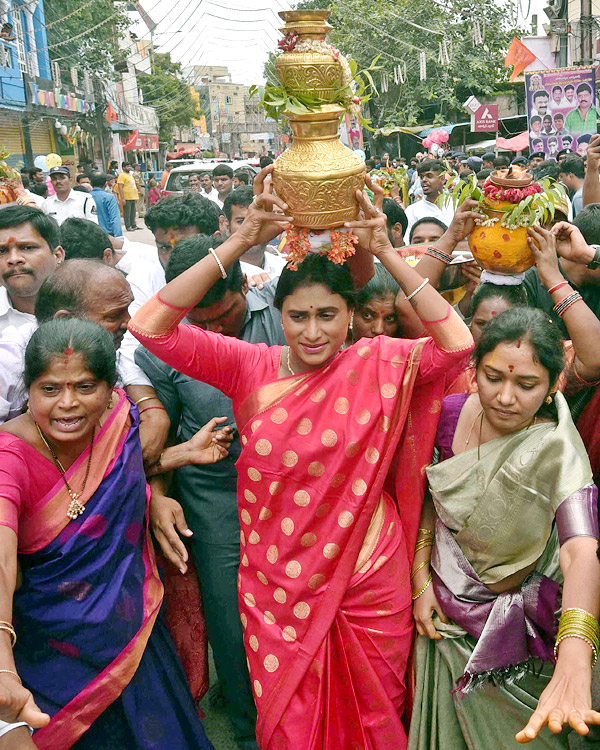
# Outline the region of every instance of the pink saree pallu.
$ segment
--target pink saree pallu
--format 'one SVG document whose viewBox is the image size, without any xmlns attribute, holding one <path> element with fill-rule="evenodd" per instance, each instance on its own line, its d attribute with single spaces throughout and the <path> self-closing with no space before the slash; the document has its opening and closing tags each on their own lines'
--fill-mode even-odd
<svg viewBox="0 0 600 750">
<path fill-rule="evenodd" d="M 425 466 L 429 462 L 444 378 L 440 372 L 413 392 L 424 342 L 381 339 L 344 351 L 323 370 L 262 385 L 235 409 L 244 449 L 238 463 L 238 498 L 241 524 L 240 611 L 258 715 L 257 736 L 261 750 L 397 750 L 407 745 L 402 720 L 406 696 L 405 677 L 412 636 L 411 596 L 409 570 L 419 518 Z M 399 474 L 412 473 L 396 484 L 394 500 L 384 487 L 395 456 Z"/>
</svg>

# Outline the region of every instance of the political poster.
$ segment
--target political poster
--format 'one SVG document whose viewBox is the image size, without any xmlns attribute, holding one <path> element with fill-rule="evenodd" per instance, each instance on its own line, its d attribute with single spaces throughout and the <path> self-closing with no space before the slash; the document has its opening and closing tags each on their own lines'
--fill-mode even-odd
<svg viewBox="0 0 600 750">
<path fill-rule="evenodd" d="M 539 153 L 548 159 L 556 159 L 559 152 L 564 149 L 570 149 L 581 156 L 585 156 L 591 135 L 597 133 L 597 116 L 594 72 L 592 68 L 573 67 L 561 69 L 525 72 L 525 78 L 530 154 Z"/>
</svg>

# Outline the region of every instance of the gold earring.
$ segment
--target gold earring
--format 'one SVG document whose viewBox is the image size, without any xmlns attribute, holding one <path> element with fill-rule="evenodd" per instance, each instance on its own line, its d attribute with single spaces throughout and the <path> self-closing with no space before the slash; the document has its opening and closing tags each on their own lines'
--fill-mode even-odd
<svg viewBox="0 0 600 750">
<path fill-rule="evenodd" d="M 552 403 L 552 394 L 548 394 L 546 398 L 545 399 L 545 403 L 549 405 Z"/>
</svg>

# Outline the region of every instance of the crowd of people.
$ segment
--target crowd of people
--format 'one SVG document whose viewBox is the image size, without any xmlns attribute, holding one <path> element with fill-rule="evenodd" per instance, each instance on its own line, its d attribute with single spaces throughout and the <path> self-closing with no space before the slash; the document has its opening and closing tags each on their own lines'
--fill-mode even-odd
<svg viewBox="0 0 600 750">
<path fill-rule="evenodd" d="M 567 747 L 570 730 L 591 742 L 600 717 L 591 704 L 592 670 L 600 651 L 597 476 L 600 471 L 600 293 L 600 137 L 592 137 L 585 157 L 562 153 L 556 160 L 518 157 L 512 164 L 564 183 L 564 201 L 548 224 L 527 230 L 535 265 L 516 286 L 484 282 L 466 243 L 478 217 L 472 200 L 455 209 L 447 186 L 512 167 L 505 157 L 421 156 L 408 166 L 411 204 L 367 178 L 357 219 L 346 226 L 358 237 L 356 254 L 343 265 L 311 252 L 295 271 L 285 264 L 285 236 L 292 220 L 287 205 L 272 192 L 270 164 L 248 185 L 226 165 L 189 175 L 186 194 L 163 197 L 157 180 L 144 217 L 156 247 L 123 238 L 117 197 L 106 192 L 107 174 L 93 169 L 78 192 L 58 166 L 49 174 L 55 193 L 40 206 L 25 187 L 0 218 L 0 749 L 210 748 L 196 705 L 207 688 L 206 647 L 211 645 L 221 696 L 242 750 L 397 750 L 506 748 L 527 742 L 549 749 Z M 116 179 L 127 230 L 136 222 L 135 172 L 124 167 Z M 386 154 L 366 166 L 401 164 Z"/>
</svg>

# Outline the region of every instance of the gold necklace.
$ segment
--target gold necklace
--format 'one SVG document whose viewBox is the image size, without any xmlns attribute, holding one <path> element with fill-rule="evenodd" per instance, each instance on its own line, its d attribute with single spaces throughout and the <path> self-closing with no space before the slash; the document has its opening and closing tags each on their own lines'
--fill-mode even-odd
<svg viewBox="0 0 600 750">
<path fill-rule="evenodd" d="M 479 413 L 477 413 L 470 428 L 465 444 L 464 450 L 467 450 L 468 445 L 471 438 L 472 433 L 478 418 L 481 416 L 482 420 L 480 426 L 480 439 L 481 437 L 481 427 L 483 420 L 483 416 L 484 412 L 483 408 Z"/>
<path fill-rule="evenodd" d="M 61 474 L 64 483 L 71 500 L 67 510 L 67 516 L 73 520 L 82 515 L 85 510 L 85 506 L 80 502 L 79 498 L 83 495 L 90 470 L 93 452 L 95 428 L 93 429 L 89 454 L 86 471 L 82 487 L 80 493 L 75 493 L 69 484 L 66 478 L 66 472 L 62 464 L 58 458 L 52 446 L 37 423 L 38 422 L 34 422 L 40 436 L 50 453 L 56 466 Z"/>
<path fill-rule="evenodd" d="M 291 366 L 291 360 L 290 356 L 291 348 L 288 344 L 287 349 L 287 361 L 286 363 L 288 371 L 294 376 L 297 374 L 294 371 Z"/>
</svg>

